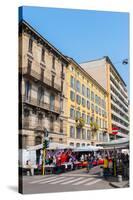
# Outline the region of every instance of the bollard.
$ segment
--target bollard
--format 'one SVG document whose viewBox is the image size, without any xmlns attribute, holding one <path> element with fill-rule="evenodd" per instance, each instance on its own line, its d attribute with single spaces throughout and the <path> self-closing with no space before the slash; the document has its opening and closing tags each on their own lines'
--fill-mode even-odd
<svg viewBox="0 0 133 200">
<path fill-rule="evenodd" d="M 122 175 L 118 175 L 118 182 L 122 182 Z"/>
<path fill-rule="evenodd" d="M 34 168 L 31 168 L 31 174 L 33 177 L 34 173 Z"/>
<path fill-rule="evenodd" d="M 103 167 L 99 167 L 101 168 L 100 173 L 100 175 L 102 178 L 104 173 L 103 172 Z"/>
<path fill-rule="evenodd" d="M 103 177 L 103 170 L 100 171 L 100 176 Z"/>
<path fill-rule="evenodd" d="M 27 172 L 27 176 L 30 176 L 30 172 L 28 170 Z"/>
</svg>

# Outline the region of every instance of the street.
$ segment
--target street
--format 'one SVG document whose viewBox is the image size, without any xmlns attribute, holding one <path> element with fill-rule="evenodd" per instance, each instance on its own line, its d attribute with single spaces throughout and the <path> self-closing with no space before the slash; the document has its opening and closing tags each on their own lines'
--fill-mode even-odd
<svg viewBox="0 0 133 200">
<path fill-rule="evenodd" d="M 89 174 L 87 173 L 85 168 L 80 170 L 72 171 L 65 173 L 57 175 L 53 174 L 52 175 L 38 176 L 24 176 L 23 179 L 23 192 L 24 194 L 39 193 L 45 193 L 58 192 L 77 191 L 93 190 L 100 189 L 109 189 L 114 188 L 108 184 L 110 183 L 99 176 L 100 168 L 95 166 Z"/>
</svg>

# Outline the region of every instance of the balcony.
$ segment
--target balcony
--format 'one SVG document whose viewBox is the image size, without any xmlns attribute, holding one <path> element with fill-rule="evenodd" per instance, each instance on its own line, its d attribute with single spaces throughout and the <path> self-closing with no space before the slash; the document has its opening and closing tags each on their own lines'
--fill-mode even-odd
<svg viewBox="0 0 133 200">
<path fill-rule="evenodd" d="M 52 105 L 49 104 L 51 103 L 47 103 L 39 101 L 37 98 L 29 97 L 27 100 L 26 96 L 22 96 L 22 102 L 28 104 L 33 105 L 31 106 L 36 106 L 37 107 L 48 111 L 53 112 L 57 114 L 60 114 L 60 108 L 56 106 Z"/>
<path fill-rule="evenodd" d="M 19 69 L 20 73 L 24 74 L 23 75 L 33 79 L 33 80 L 37 82 L 38 81 L 47 86 L 51 88 L 57 90 L 55 91 L 61 92 L 61 85 L 54 83 L 49 79 L 47 78 L 42 74 L 32 69 L 29 70 L 26 66 L 25 68 L 21 68 Z"/>
</svg>

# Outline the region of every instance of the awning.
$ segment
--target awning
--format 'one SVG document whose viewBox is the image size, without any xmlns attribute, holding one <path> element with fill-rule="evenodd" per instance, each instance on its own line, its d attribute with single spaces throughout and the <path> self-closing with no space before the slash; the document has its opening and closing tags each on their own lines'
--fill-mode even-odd
<svg viewBox="0 0 133 200">
<path fill-rule="evenodd" d="M 78 147 L 73 149 L 74 152 L 83 152 L 96 151 L 103 149 L 103 147 L 99 146 L 90 146 L 92 145 L 85 147 Z"/>
<path fill-rule="evenodd" d="M 119 139 L 113 140 L 109 142 L 102 143 L 102 146 L 105 148 L 103 149 L 111 148 L 109 149 L 114 148 L 128 148 L 129 144 L 129 138 L 123 138 Z"/>
</svg>

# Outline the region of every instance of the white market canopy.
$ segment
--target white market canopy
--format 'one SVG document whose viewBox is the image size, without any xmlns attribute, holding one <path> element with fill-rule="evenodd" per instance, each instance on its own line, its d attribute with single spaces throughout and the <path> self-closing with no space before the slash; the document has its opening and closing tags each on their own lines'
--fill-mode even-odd
<svg viewBox="0 0 133 200">
<path fill-rule="evenodd" d="M 103 149 L 103 147 L 97 146 L 90 146 L 92 145 L 85 147 L 80 147 L 74 148 L 74 150 L 72 151 L 77 152 L 85 152 L 94 151 L 98 151 L 102 149 Z"/>
<path fill-rule="evenodd" d="M 113 140 L 109 142 L 102 143 L 102 146 L 105 148 L 103 149 L 108 148 L 127 148 L 129 145 L 129 138 L 123 138 L 119 139 Z"/>
</svg>

